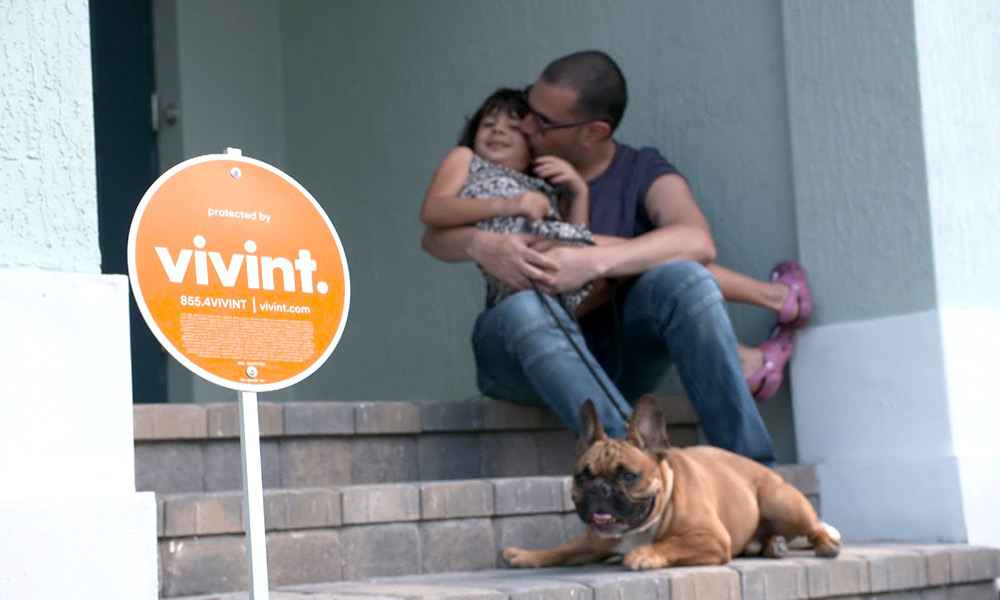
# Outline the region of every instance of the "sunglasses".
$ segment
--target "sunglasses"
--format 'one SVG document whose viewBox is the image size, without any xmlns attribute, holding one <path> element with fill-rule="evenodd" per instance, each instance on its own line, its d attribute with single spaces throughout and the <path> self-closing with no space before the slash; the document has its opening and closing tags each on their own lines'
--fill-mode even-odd
<svg viewBox="0 0 1000 600">
<path fill-rule="evenodd" d="M 553 120 L 534 109 L 530 104 L 528 100 L 528 96 L 532 86 L 528 86 L 523 90 L 522 94 L 524 101 L 528 108 L 528 114 L 533 115 L 535 118 L 539 132 L 543 134 L 549 131 L 554 130 L 580 126 L 594 121 L 596 119 L 588 119 L 576 121 L 560 123 Z"/>
</svg>

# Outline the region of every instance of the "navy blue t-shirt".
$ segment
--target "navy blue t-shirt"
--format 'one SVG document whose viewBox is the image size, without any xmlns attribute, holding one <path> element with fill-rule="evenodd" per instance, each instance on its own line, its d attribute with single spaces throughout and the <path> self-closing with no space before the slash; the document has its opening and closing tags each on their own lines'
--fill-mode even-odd
<svg viewBox="0 0 1000 600">
<path fill-rule="evenodd" d="M 606 171 L 589 182 L 590 198 L 590 230 L 596 234 L 611 235 L 629 239 L 645 233 L 654 228 L 645 206 L 645 197 L 652 183 L 663 174 L 682 174 L 654 148 L 645 147 L 638 150 L 618 142 L 615 155 Z M 587 343 L 594 355 L 613 378 L 617 377 L 620 367 L 616 342 L 615 321 L 612 304 L 606 304 L 581 317 L 579 321 Z M 615 292 L 620 301 L 635 279 L 625 278 L 617 282 Z"/>
<path fill-rule="evenodd" d="M 654 229 L 645 207 L 645 197 L 652 183 L 659 177 L 666 174 L 681 174 L 656 148 L 646 147 L 637 150 L 624 144 L 617 143 L 616 153 L 607 169 L 600 175 L 589 182 L 590 200 L 590 230 L 595 233 L 628 238 L 635 237 Z"/>
</svg>

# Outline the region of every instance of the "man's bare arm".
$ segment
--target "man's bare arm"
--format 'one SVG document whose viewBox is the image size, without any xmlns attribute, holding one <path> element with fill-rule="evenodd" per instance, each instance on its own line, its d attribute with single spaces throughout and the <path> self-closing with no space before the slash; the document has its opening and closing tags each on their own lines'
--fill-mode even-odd
<svg viewBox="0 0 1000 600">
<path fill-rule="evenodd" d="M 445 229 L 427 228 L 422 239 L 422 248 L 434 257 L 446 262 L 474 261 L 490 274 L 512 289 L 521 290 L 530 288 L 533 279 L 542 287 L 548 287 L 554 284 L 555 262 L 529 246 L 536 238 L 531 235 L 494 233 L 473 227 L 455 227 Z"/>
<path fill-rule="evenodd" d="M 546 255 L 559 263 L 555 284 L 543 290 L 552 293 L 574 289 L 597 278 L 620 277 L 639 274 L 666 262 L 678 260 L 691 260 L 704 263 L 714 260 L 716 253 L 714 243 L 706 220 L 694 200 L 686 181 L 678 175 L 663 175 L 655 180 L 647 193 L 645 201 L 646 209 L 655 228 L 650 232 L 622 242 L 583 248 L 557 247 L 547 251 Z"/>
</svg>

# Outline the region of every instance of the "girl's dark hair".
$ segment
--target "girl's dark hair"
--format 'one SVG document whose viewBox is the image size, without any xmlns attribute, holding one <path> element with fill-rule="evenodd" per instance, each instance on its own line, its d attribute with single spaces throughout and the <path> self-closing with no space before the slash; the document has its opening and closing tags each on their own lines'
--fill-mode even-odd
<svg viewBox="0 0 1000 600">
<path fill-rule="evenodd" d="M 509 88 L 501 88 L 489 96 L 473 116 L 469 118 L 458 140 L 459 146 L 473 147 L 476 132 L 483 118 L 497 110 L 505 111 L 508 115 L 520 119 L 528 113 L 529 109 L 522 91 Z"/>
</svg>

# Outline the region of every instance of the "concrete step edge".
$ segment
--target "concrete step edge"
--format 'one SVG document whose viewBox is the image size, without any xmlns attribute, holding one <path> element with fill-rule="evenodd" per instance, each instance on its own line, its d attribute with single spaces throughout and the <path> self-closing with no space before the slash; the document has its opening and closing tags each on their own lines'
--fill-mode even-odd
<svg viewBox="0 0 1000 600">
<path fill-rule="evenodd" d="M 575 508 L 570 496 L 572 479 L 568 476 L 537 476 L 428 481 L 319 487 L 266 489 L 264 493 L 266 531 L 280 531 L 329 528 L 366 524 L 574 512 Z M 161 539 L 244 533 L 242 489 L 234 491 L 158 494 L 158 535 Z M 809 465 L 785 465 L 777 468 L 780 475 L 814 501 L 818 491 L 814 468 Z"/>
<path fill-rule="evenodd" d="M 501 569 L 441 574 L 369 578 L 364 580 L 277 587 L 269 596 L 275 600 L 341 600 L 377 597 L 387 599 L 451 599 L 502 600 L 531 597 L 539 600 L 617 598 L 680 598 L 694 600 L 785 598 L 789 600 L 842 597 L 914 598 L 926 591 L 937 597 L 996 598 L 996 580 L 1000 575 L 1000 549 L 965 545 L 884 544 L 878 545 L 847 545 L 837 559 L 817 559 L 802 551 L 782 560 L 737 559 L 725 566 L 681 567 L 641 572 L 626 571 L 620 565 L 610 564 L 519 570 Z M 183 597 L 176 600 L 235 600 L 247 598 L 246 592 Z"/>
<path fill-rule="evenodd" d="M 261 437 L 307 436 L 395 435 L 428 432 L 471 432 L 501 430 L 563 429 L 564 425 L 547 410 L 537 407 L 503 402 L 484 397 L 475 397 L 463 401 L 422 403 L 412 402 L 296 402 L 275 403 L 260 402 L 258 411 Z M 180 440 L 206 440 L 239 438 L 237 402 L 211 404 L 138 404 L 133 407 L 134 440 L 138 443 Z M 668 425 L 695 425 L 698 419 L 685 396 L 666 396 L 659 399 L 667 414 Z"/>
<path fill-rule="evenodd" d="M 569 495 L 571 480 L 568 476 L 521 477 L 393 483 L 264 490 L 266 531 L 275 531 L 336 528 L 344 526 L 541 514 L 560 514 L 575 511 Z M 242 490 L 236 491 L 158 495 L 158 536 L 162 539 L 245 533 L 242 506 Z"/>
<path fill-rule="evenodd" d="M 562 544 L 585 531 L 568 498 L 569 476 L 547 477 L 541 476 L 469 480 L 346 486 L 315 489 L 279 490 L 269 493 L 269 501 L 278 508 L 267 536 L 269 572 L 275 585 L 354 580 L 376 576 L 492 569 L 498 565 L 499 552 L 505 546 L 544 547 Z M 242 530 L 241 492 L 216 494 L 179 494 L 162 496 L 160 551 L 161 593 L 166 597 L 237 590 L 246 586 L 245 539 Z M 792 475 L 808 469 L 796 467 L 787 469 Z"/>
</svg>

